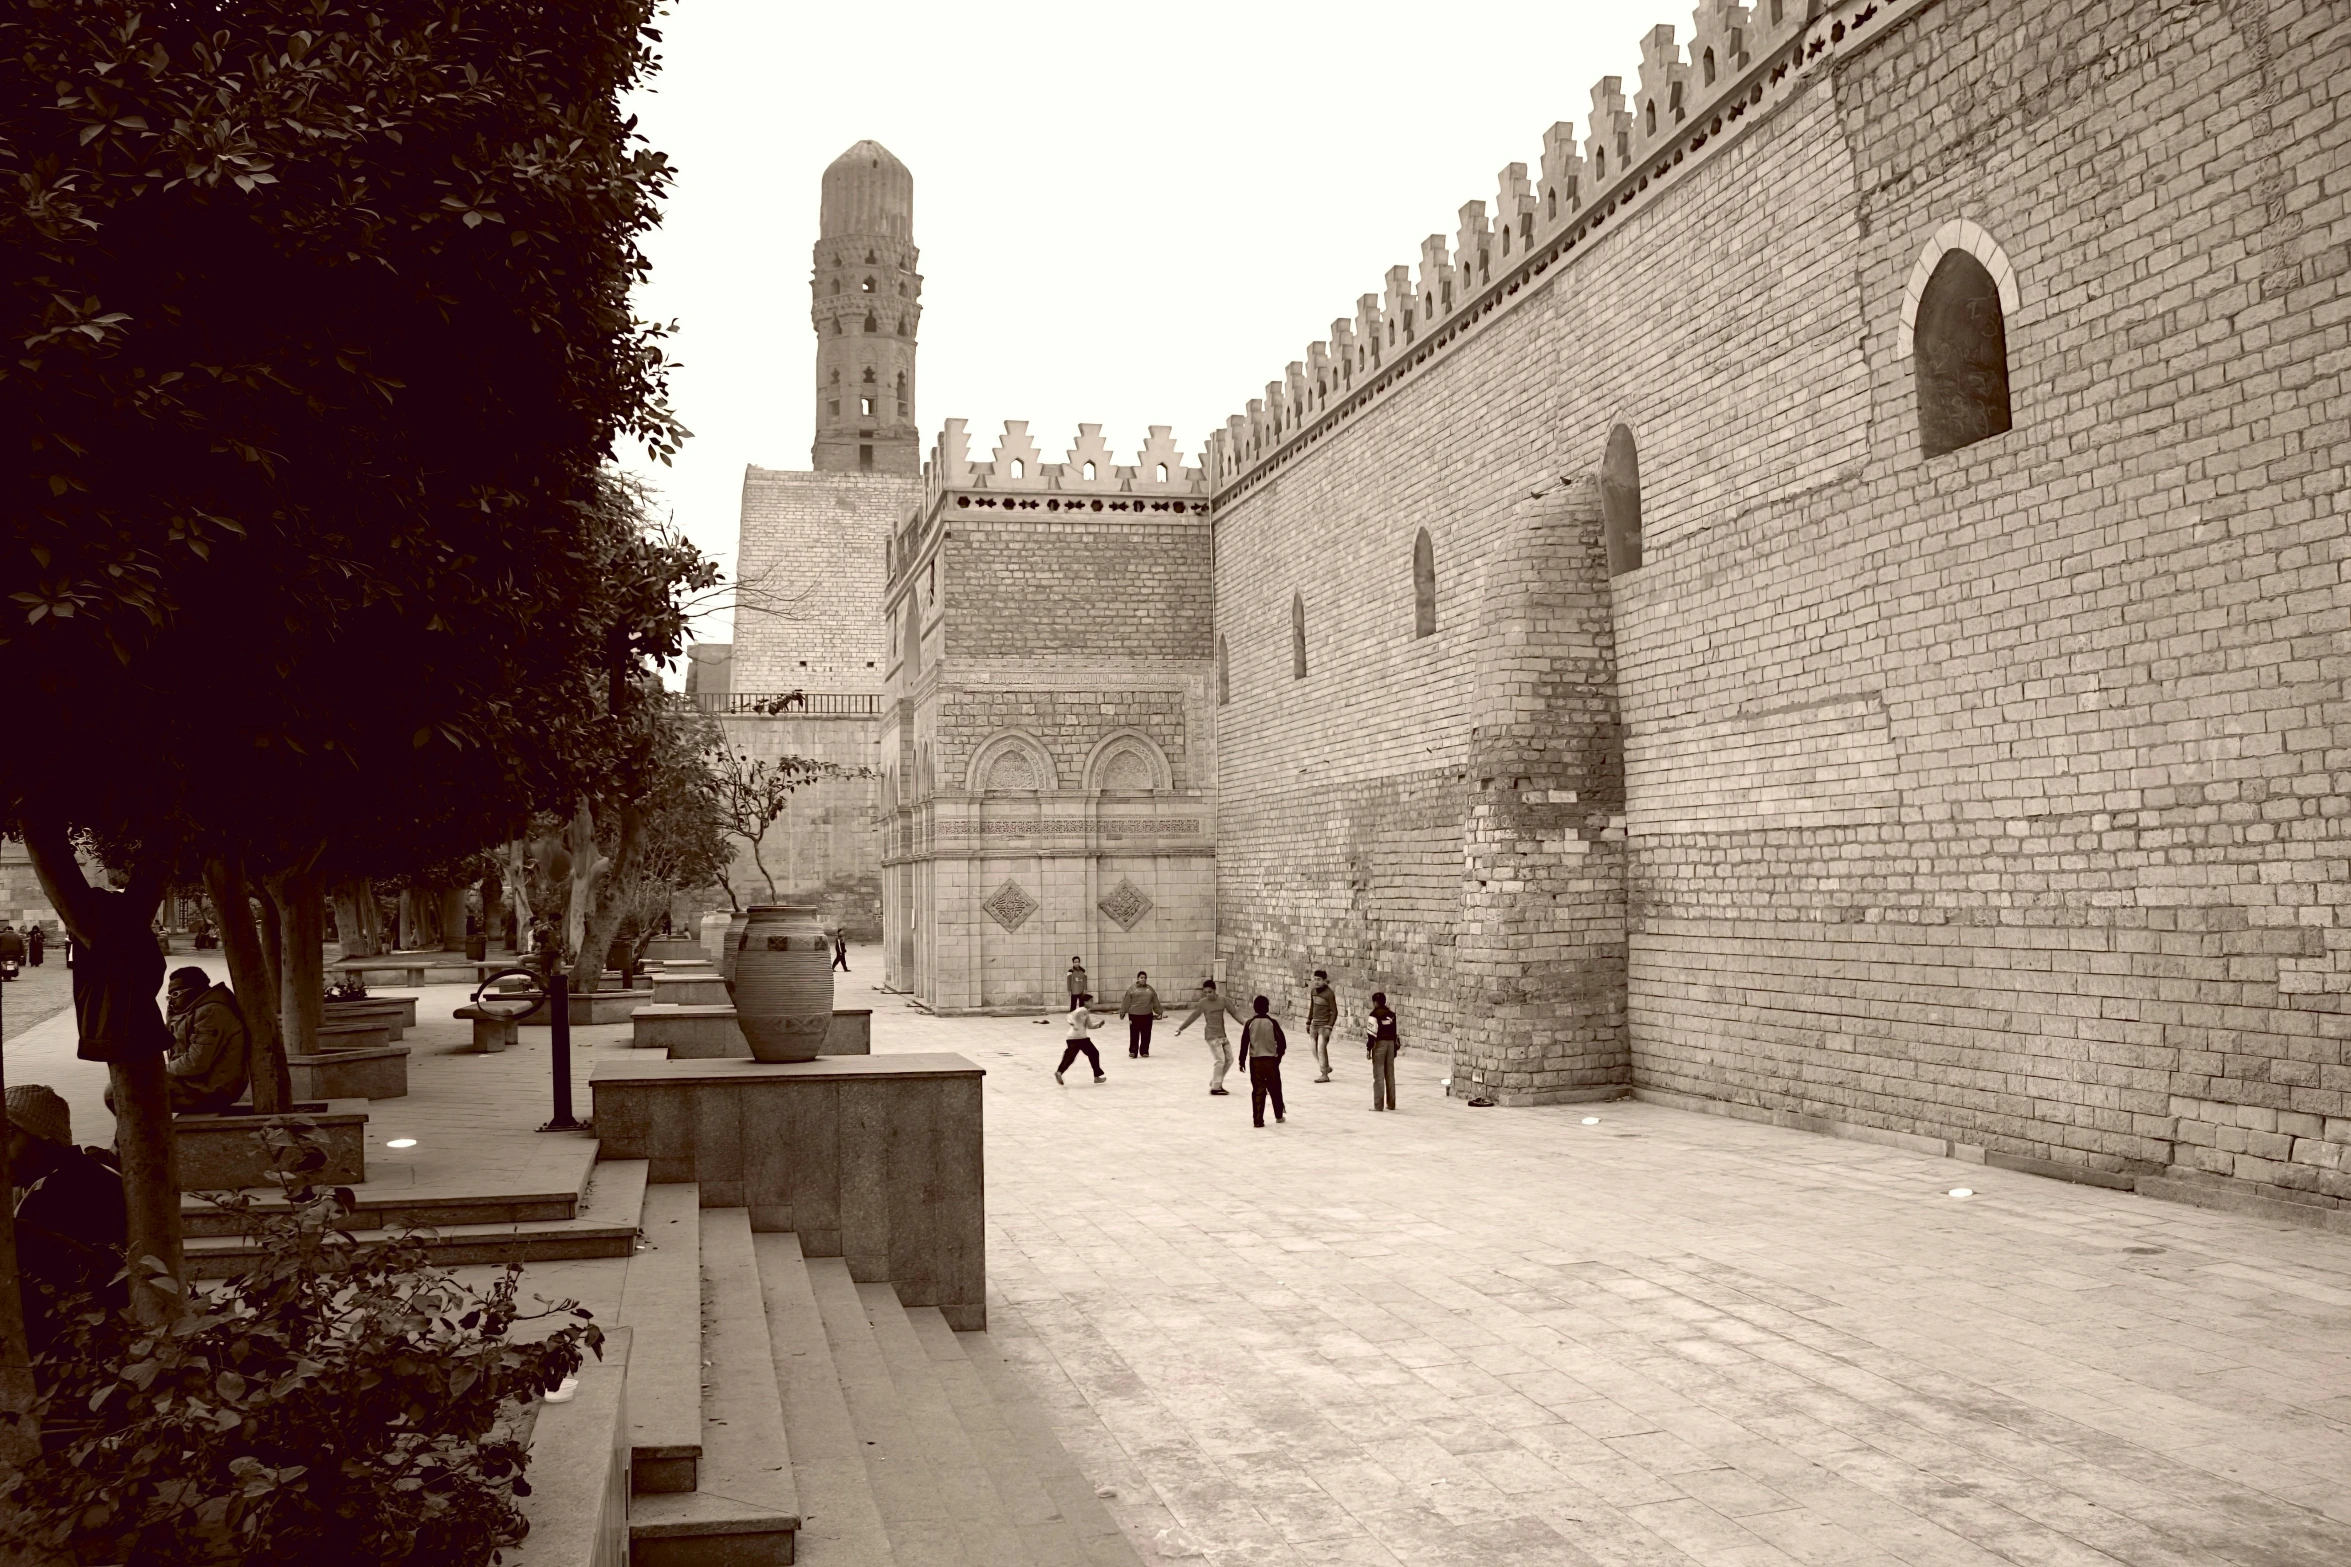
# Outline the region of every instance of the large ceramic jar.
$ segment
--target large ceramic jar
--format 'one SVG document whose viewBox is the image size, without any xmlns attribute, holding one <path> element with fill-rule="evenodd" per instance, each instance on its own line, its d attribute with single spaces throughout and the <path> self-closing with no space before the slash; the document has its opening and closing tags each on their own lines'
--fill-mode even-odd
<svg viewBox="0 0 2351 1567">
<path fill-rule="evenodd" d="M 750 918 L 750 912 L 738 910 L 732 914 L 726 927 L 719 964 L 720 977 L 728 984 L 731 996 L 735 974 L 737 954 L 741 938 Z"/>
<path fill-rule="evenodd" d="M 738 1022 L 756 1060 L 772 1062 L 815 1060 L 830 1028 L 833 1005 L 831 944 L 811 904 L 754 905 L 739 945 L 733 989 Z"/>
</svg>

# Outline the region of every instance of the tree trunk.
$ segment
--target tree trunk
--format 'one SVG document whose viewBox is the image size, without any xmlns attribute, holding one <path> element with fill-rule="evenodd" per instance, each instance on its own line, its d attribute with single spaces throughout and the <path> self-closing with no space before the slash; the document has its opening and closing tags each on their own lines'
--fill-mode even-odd
<svg viewBox="0 0 2351 1567">
<path fill-rule="evenodd" d="M 504 950 L 505 889 L 502 876 L 495 868 L 485 874 L 480 884 L 481 906 L 481 930 L 485 943 L 485 956 Z"/>
<path fill-rule="evenodd" d="M 443 889 L 440 896 L 439 918 L 442 948 L 464 951 L 467 934 L 467 914 L 466 887 L 459 885 Z"/>
<path fill-rule="evenodd" d="M 220 919 L 223 952 L 248 1033 L 252 1098 L 255 1109 L 264 1114 L 284 1113 L 292 1102 L 291 1084 L 280 1039 L 278 981 L 257 921 L 250 888 L 241 861 L 222 855 L 209 855 L 204 860 L 205 885 Z M 264 917 L 274 923 L 275 911 L 264 903 Z"/>
<path fill-rule="evenodd" d="M 13 1202 L 0 1202 L 0 1414 L 12 1418 L 0 1419 L 0 1467 L 19 1468 L 36 1456 L 39 1448 L 38 1427 L 31 1420 L 36 1391 L 29 1365 L 29 1348 L 24 1319 L 13 1222 Z M 5 1078 L 0 1074 L 0 1096 L 4 1096 Z"/>
<path fill-rule="evenodd" d="M 591 993 L 597 989 L 606 955 L 602 949 L 591 951 L 588 946 L 590 917 L 596 910 L 597 890 L 612 862 L 601 854 L 595 840 L 594 818 L 589 800 L 583 795 L 565 834 L 571 863 L 569 897 L 564 923 L 565 944 L 573 964 L 572 987 L 576 993 Z M 607 945 L 610 939 L 610 927 L 604 932 Z"/>
<path fill-rule="evenodd" d="M 269 884 L 281 931 L 280 996 L 281 1037 L 288 1052 L 299 1056 L 317 1053 L 318 1031 L 324 1021 L 323 879 L 314 868 L 272 876 Z"/>
<path fill-rule="evenodd" d="M 144 1258 L 155 1257 L 175 1280 L 183 1274 L 180 1203 L 164 1055 L 159 1052 L 137 1060 L 110 1064 L 116 1131 L 128 1220 L 126 1255 L 131 1265 L 131 1307 L 140 1321 L 159 1325 L 178 1314 L 181 1296 L 150 1285 Z M 62 824 L 28 817 L 20 822 L 22 837 L 42 884 L 75 939 L 97 959 L 118 928 L 128 940 L 151 940 L 145 928 L 162 904 L 166 878 L 161 869 L 177 854 L 177 844 L 162 842 L 154 864 L 142 863 L 136 870 L 123 908 L 109 913 L 83 875 Z"/>
<path fill-rule="evenodd" d="M 396 945 L 399 950 L 417 950 L 420 936 L 417 917 L 417 901 L 413 889 L 403 889 L 399 895 L 396 918 L 397 926 L 395 934 Z"/>
<path fill-rule="evenodd" d="M 366 878 L 352 877 L 337 883 L 334 892 L 334 903 L 343 956 L 347 958 L 373 957 L 381 954 L 381 923 L 371 883 Z"/>
<path fill-rule="evenodd" d="M 597 858 L 584 885 L 581 876 L 581 849 L 574 844 L 573 917 L 580 924 L 581 945 L 574 950 L 572 987 L 576 993 L 594 993 L 599 987 L 605 961 L 626 912 L 621 899 L 610 895 L 610 890 L 624 885 L 633 872 L 641 837 L 642 811 L 632 802 L 620 806 L 620 836 L 613 858 Z M 574 825 L 592 824 L 585 802 Z M 596 854 L 591 831 L 584 835 L 588 854 Z"/>
<path fill-rule="evenodd" d="M 518 952 L 526 950 L 534 914 L 530 902 L 529 865 L 526 840 L 519 836 L 507 844 L 505 853 L 506 871 L 503 884 L 513 912 L 515 937 L 512 947 Z"/>
<path fill-rule="evenodd" d="M 130 1264 L 132 1311 L 139 1322 L 151 1325 L 167 1322 L 179 1313 L 180 1297 L 148 1284 L 152 1274 L 144 1259 L 155 1258 L 174 1280 L 183 1276 L 180 1196 L 165 1057 L 154 1055 L 109 1065 L 116 1124 L 115 1150 L 119 1158 L 127 1212 L 126 1258 Z"/>
</svg>

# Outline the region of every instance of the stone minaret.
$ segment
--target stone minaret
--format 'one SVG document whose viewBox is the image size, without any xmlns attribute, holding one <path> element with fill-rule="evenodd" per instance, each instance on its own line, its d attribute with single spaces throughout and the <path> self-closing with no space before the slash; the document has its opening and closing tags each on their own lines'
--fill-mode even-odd
<svg viewBox="0 0 2351 1567">
<path fill-rule="evenodd" d="M 919 475 L 920 445 L 915 409 L 916 336 L 919 324 L 921 282 L 912 235 L 912 178 L 907 168 L 877 142 L 857 142 L 832 163 L 823 175 L 820 234 L 813 253 L 812 318 L 818 337 L 815 439 L 811 461 L 815 471 Z"/>
</svg>

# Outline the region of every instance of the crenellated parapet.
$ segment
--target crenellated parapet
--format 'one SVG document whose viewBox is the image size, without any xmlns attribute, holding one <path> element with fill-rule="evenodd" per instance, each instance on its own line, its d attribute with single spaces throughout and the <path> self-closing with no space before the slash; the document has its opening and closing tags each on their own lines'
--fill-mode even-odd
<svg viewBox="0 0 2351 1567">
<path fill-rule="evenodd" d="M 979 510 L 1207 515 L 1209 490 L 1205 469 L 1187 463 L 1168 426 L 1154 426 L 1132 462 L 1120 463 L 1095 424 L 1083 424 L 1060 462 L 1047 462 L 1024 421 L 1008 421 L 987 462 L 973 462 L 966 419 L 947 419 L 924 467 L 925 501 L 892 545 L 892 576 L 915 560 L 931 523 L 944 512 Z"/>
<path fill-rule="evenodd" d="M 1686 51 L 1671 25 L 1654 26 L 1642 39 L 1640 72 L 1629 102 L 1621 78 L 1605 77 L 1593 86 L 1582 138 L 1567 119 L 1549 126 L 1536 164 L 1510 163 L 1499 174 L 1494 198 L 1463 204 L 1453 235 L 1432 234 L 1423 242 L 1417 266 L 1389 267 L 1381 291 L 1360 296 L 1352 319 L 1344 319 L 1210 438 L 1202 460 L 1208 486 L 1220 500 L 1245 492 L 1304 443 L 1370 404 L 1494 314 L 1526 296 L 1528 286 L 1591 242 L 1626 208 L 1645 207 L 1791 97 L 1806 79 L 1876 39 L 1931 0 L 1700 0 Z"/>
</svg>

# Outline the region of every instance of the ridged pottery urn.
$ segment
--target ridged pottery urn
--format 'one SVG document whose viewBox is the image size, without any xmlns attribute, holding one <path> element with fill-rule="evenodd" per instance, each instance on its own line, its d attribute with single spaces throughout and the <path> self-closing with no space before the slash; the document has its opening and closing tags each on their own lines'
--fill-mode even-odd
<svg viewBox="0 0 2351 1567">
<path fill-rule="evenodd" d="M 735 975 L 737 952 L 741 938 L 750 918 L 750 911 L 737 911 L 732 914 L 726 927 L 719 967 L 720 976 L 728 984 L 730 996 Z"/>
<path fill-rule="evenodd" d="M 831 945 L 812 904 L 753 905 L 738 948 L 732 989 L 736 1004 L 737 1020 L 755 1058 L 763 1062 L 795 1062 L 815 1060 L 831 1025 L 833 998 Z"/>
</svg>

